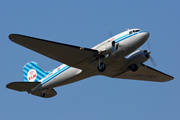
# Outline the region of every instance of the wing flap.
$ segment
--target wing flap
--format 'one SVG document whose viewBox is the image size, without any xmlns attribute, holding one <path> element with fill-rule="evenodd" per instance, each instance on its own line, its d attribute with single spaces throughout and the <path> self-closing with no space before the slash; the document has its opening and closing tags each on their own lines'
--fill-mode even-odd
<svg viewBox="0 0 180 120">
<path fill-rule="evenodd" d="M 58 61 L 69 65 L 73 67 L 76 67 L 76 65 L 82 62 L 91 58 L 95 55 L 97 55 L 98 51 L 93 49 L 85 48 L 80 47 L 66 44 L 54 42 L 46 40 L 30 37 L 22 35 L 14 34 L 10 34 L 9 37 L 10 40 L 16 43 L 34 51 L 46 56 L 50 58 Z"/>
<path fill-rule="evenodd" d="M 40 84 L 42 82 L 13 82 L 6 85 L 6 87 L 10 89 L 22 92 L 23 91 L 28 91 L 33 88 Z"/>
<path fill-rule="evenodd" d="M 139 80 L 148 81 L 163 82 L 169 81 L 175 78 L 171 76 L 157 70 L 143 64 L 142 63 L 142 67 L 141 65 L 136 72 L 131 72 L 133 71 L 129 70 L 128 71 L 114 77 L 117 78 L 130 79 Z"/>
</svg>

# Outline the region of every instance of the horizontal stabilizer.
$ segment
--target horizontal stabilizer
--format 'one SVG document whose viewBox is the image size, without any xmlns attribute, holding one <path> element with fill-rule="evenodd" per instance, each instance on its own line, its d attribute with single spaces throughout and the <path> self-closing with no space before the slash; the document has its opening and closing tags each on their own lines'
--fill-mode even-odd
<svg viewBox="0 0 180 120">
<path fill-rule="evenodd" d="M 16 90 L 21 92 L 24 91 L 28 91 L 33 88 L 40 84 L 42 82 L 13 82 L 6 85 L 6 87 L 10 89 Z"/>
</svg>

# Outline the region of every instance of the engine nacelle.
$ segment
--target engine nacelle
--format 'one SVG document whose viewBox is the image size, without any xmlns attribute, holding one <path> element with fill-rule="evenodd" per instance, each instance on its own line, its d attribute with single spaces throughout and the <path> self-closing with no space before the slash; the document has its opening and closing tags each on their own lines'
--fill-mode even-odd
<svg viewBox="0 0 180 120">
<path fill-rule="evenodd" d="M 113 53 L 114 54 L 118 48 L 118 46 L 115 41 L 110 41 L 101 45 L 96 48 L 98 51 L 102 52 L 103 55 L 105 55 Z"/>
<path fill-rule="evenodd" d="M 133 63 L 139 65 L 142 63 L 143 63 L 149 59 L 149 56 L 150 52 L 149 54 L 147 50 L 139 50 L 137 51 L 136 51 L 129 55 L 127 59 L 131 61 L 130 63 L 133 64 Z"/>
</svg>

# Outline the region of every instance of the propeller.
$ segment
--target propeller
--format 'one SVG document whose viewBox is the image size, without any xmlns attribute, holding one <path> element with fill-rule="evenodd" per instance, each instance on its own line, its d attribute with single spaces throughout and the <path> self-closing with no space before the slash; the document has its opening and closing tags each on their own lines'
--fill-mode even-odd
<svg viewBox="0 0 180 120">
<path fill-rule="evenodd" d="M 113 41 L 112 44 L 113 48 L 111 52 L 111 54 L 115 56 L 115 53 L 118 48 L 118 47 L 115 41 Z"/>
<path fill-rule="evenodd" d="M 122 45 L 118 44 L 118 46 L 124 50 L 125 51 L 126 51 L 126 47 Z"/>
<path fill-rule="evenodd" d="M 158 66 L 157 65 L 156 63 L 150 55 L 149 56 L 149 57 L 154 67 Z"/>
<path fill-rule="evenodd" d="M 125 46 L 121 45 L 120 44 L 115 42 L 114 40 L 112 44 L 113 48 L 111 52 L 115 57 L 116 50 L 119 48 L 122 48 L 125 52 L 126 50 Z"/>
<path fill-rule="evenodd" d="M 108 33 L 110 37 L 113 37 L 113 35 L 112 31 L 109 31 Z"/>
<path fill-rule="evenodd" d="M 147 43 L 147 50 L 144 50 L 145 54 L 146 52 L 145 56 L 148 58 L 150 58 L 151 62 L 155 68 L 157 65 L 153 58 L 152 58 L 150 54 L 151 54 L 150 49 L 151 45 L 148 41 Z M 141 51 L 141 48 L 140 49 Z"/>
<path fill-rule="evenodd" d="M 125 52 L 126 50 L 125 46 L 120 45 L 120 44 L 115 42 L 114 40 L 112 44 L 113 48 L 111 52 L 111 54 L 115 56 L 116 51 L 118 48 L 122 48 Z M 114 36 L 112 32 L 113 31 L 109 31 L 108 33 L 110 37 L 113 37 Z M 128 30 L 129 30 L 129 29 L 128 28 Z"/>
</svg>

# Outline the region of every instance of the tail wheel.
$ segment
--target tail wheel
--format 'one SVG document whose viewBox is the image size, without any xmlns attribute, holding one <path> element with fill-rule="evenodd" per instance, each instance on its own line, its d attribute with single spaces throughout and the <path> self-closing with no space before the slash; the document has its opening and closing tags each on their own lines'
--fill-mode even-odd
<svg viewBox="0 0 180 120">
<path fill-rule="evenodd" d="M 45 93 L 47 89 L 43 89 L 45 90 L 41 93 L 41 97 L 45 97 Z"/>
<path fill-rule="evenodd" d="M 45 92 L 42 92 L 41 95 L 41 97 L 45 97 Z"/>
<path fill-rule="evenodd" d="M 105 63 L 101 62 L 97 67 L 98 71 L 100 72 L 104 72 L 106 68 L 106 67 Z"/>
<path fill-rule="evenodd" d="M 129 68 L 132 69 L 130 70 L 134 72 L 138 70 L 138 66 L 135 64 L 130 65 Z"/>
</svg>

